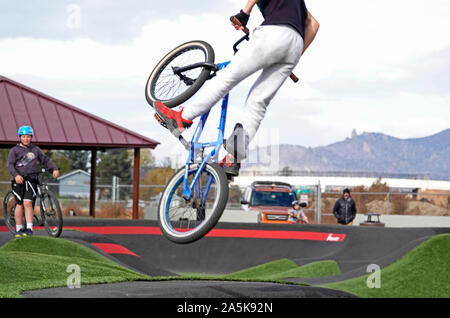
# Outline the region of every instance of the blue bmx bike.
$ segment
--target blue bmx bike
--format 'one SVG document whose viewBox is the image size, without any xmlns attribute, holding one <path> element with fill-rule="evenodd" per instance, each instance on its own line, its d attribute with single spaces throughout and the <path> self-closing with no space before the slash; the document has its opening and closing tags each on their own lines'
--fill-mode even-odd
<svg viewBox="0 0 450 318">
<path fill-rule="evenodd" d="M 175 243 L 188 243 L 198 240 L 208 233 L 218 222 L 227 204 L 229 191 L 227 175 L 218 164 L 219 151 L 226 142 L 224 135 L 229 95 L 227 94 L 222 101 L 221 112 L 218 130 L 218 136 L 215 141 L 201 142 L 199 140 L 210 112 L 203 114 L 193 135 L 192 139 L 189 143 L 181 134 L 175 134 L 178 139 L 188 152 L 186 163 L 170 180 L 162 193 L 157 213 L 159 225 L 164 236 Z M 147 101 L 153 108 L 157 101 L 163 102 L 167 107 L 172 108 L 181 104 L 193 96 L 202 86 L 205 82 L 215 76 L 217 72 L 226 67 L 230 62 L 214 64 L 215 57 L 213 48 L 206 42 L 198 40 L 185 43 L 170 51 L 156 66 L 150 75 L 146 84 L 145 93 Z M 244 41 L 249 39 L 249 30 L 244 28 L 245 35 L 233 45 L 234 52 L 238 52 L 238 46 Z M 291 73 L 291 79 L 295 82 L 299 81 L 295 75 Z"/>
<path fill-rule="evenodd" d="M 176 243 L 188 243 L 198 240 L 208 233 L 218 222 L 227 204 L 229 191 L 227 175 L 218 164 L 219 151 L 225 142 L 224 135 L 227 114 L 228 94 L 222 100 L 217 140 L 206 142 L 199 141 L 210 112 L 203 114 L 190 142 L 180 135 L 176 136 L 188 152 L 187 160 L 183 168 L 177 171 L 169 181 L 161 195 L 157 214 L 159 225 L 164 236 Z M 161 101 L 168 107 L 172 108 L 181 104 L 193 96 L 207 80 L 215 76 L 217 72 L 226 67 L 230 62 L 214 64 L 215 57 L 213 48 L 206 42 L 198 40 L 185 43 L 177 47 L 167 54 L 156 66 L 150 75 L 146 85 L 145 94 L 148 102 L 153 108 L 156 101 Z M 233 49 L 237 52 L 237 46 L 247 38 L 247 34 L 234 44 Z"/>
</svg>

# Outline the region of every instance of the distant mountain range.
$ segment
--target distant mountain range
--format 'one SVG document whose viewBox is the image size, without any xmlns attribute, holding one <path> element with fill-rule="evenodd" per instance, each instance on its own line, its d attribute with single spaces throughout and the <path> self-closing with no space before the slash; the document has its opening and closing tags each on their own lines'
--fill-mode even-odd
<svg viewBox="0 0 450 318">
<path fill-rule="evenodd" d="M 380 133 L 366 133 L 358 134 L 354 131 L 351 138 L 325 146 L 310 148 L 297 145 L 290 145 L 284 144 L 259 148 L 250 151 L 249 159 L 242 166 L 242 171 L 261 170 L 279 171 L 283 169 L 288 172 L 310 171 L 319 172 L 351 172 L 372 173 L 429 177 L 431 179 L 450 180 L 450 128 L 428 137 L 408 139 L 401 139 Z"/>
</svg>

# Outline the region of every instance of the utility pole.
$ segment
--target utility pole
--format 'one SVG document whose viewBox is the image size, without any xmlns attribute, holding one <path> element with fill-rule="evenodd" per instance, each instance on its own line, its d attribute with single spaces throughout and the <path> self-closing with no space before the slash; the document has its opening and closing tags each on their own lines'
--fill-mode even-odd
<svg viewBox="0 0 450 318">
<path fill-rule="evenodd" d="M 320 224 L 321 222 L 321 189 L 320 180 L 319 180 L 317 185 L 316 186 L 316 205 L 315 218 L 316 224 Z"/>
</svg>

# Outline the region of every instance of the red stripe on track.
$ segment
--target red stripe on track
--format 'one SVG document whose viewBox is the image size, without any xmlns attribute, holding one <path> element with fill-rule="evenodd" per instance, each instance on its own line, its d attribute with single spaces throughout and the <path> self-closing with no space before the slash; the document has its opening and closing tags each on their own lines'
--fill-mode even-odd
<svg viewBox="0 0 450 318">
<path fill-rule="evenodd" d="M 325 232 L 288 231 L 259 230 L 237 229 L 213 229 L 205 236 L 210 237 L 223 237 L 246 238 L 274 239 L 309 240 L 316 241 L 341 242 L 345 240 L 347 234 L 340 234 Z M 68 227 L 64 229 L 70 229 L 99 234 L 111 234 L 146 235 L 163 235 L 159 227 L 125 226 L 97 227 L 86 227 Z"/>
<path fill-rule="evenodd" d="M 213 229 L 205 236 L 214 237 L 234 237 L 251 238 L 274 239 L 284 239 L 305 240 L 322 241 L 337 242 L 341 242 L 345 239 L 346 235 L 344 234 L 340 234 L 317 232 L 291 231 L 281 231 L 259 230 L 238 230 L 240 229 L 233 230 Z"/>
<path fill-rule="evenodd" d="M 90 243 L 93 245 L 97 247 L 103 251 L 104 252 L 110 254 L 123 254 L 135 256 L 139 257 L 138 255 L 123 246 L 117 244 L 107 243 Z"/>
</svg>

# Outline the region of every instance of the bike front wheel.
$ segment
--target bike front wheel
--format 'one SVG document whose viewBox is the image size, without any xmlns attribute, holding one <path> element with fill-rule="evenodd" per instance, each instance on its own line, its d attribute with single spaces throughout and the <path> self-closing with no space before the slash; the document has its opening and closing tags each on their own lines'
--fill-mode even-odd
<svg viewBox="0 0 450 318">
<path fill-rule="evenodd" d="M 177 47 L 167 54 L 156 66 L 150 75 L 146 84 L 145 95 L 149 104 L 153 107 L 156 101 L 162 101 L 167 107 L 172 108 L 177 106 L 184 102 L 195 94 L 209 77 L 211 73 L 211 68 L 206 65 L 213 65 L 215 57 L 213 48 L 207 42 L 201 41 L 190 41 Z M 187 68 L 185 71 L 177 72 L 181 68 Z M 189 66 L 201 65 L 196 67 Z"/>
<path fill-rule="evenodd" d="M 43 194 L 40 203 L 41 215 L 44 226 L 48 234 L 53 237 L 59 237 L 62 231 L 63 227 L 63 219 L 61 209 L 59 202 L 56 197 L 52 192 L 48 191 Z"/>
<path fill-rule="evenodd" d="M 9 191 L 4 198 L 3 206 L 4 218 L 5 224 L 11 232 L 11 233 L 15 234 L 17 233 L 16 228 L 16 217 L 15 213 L 17 204 L 16 199 L 13 192 Z M 44 224 L 38 218 L 37 216 L 33 214 L 33 226 L 41 226 Z M 23 213 L 22 219 L 22 223 L 23 227 L 26 224 L 25 213 Z M 34 201 L 33 203 L 33 210 L 34 208 Z"/>
<path fill-rule="evenodd" d="M 210 163 L 205 165 L 193 187 L 192 195 L 188 200 L 183 197 L 183 186 L 185 179 L 185 168 L 181 169 L 171 178 L 161 196 L 158 211 L 158 219 L 159 225 L 164 236 L 176 243 L 188 243 L 193 242 L 201 238 L 209 232 L 218 222 L 225 208 L 228 198 L 229 191 L 227 178 L 222 168 L 215 163 Z M 190 164 L 188 171 L 188 176 L 187 183 L 189 187 L 200 168 L 200 164 Z"/>
<path fill-rule="evenodd" d="M 4 220 L 5 224 L 11 232 L 11 233 L 15 234 L 16 232 L 15 211 L 16 204 L 16 200 L 14 195 L 12 191 L 8 191 L 4 198 L 3 204 Z"/>
</svg>

